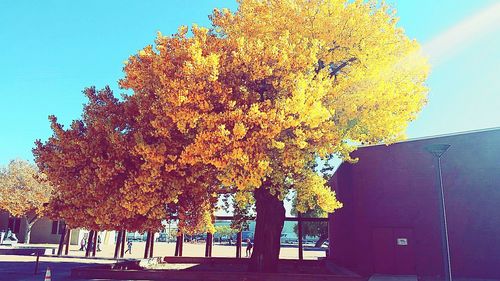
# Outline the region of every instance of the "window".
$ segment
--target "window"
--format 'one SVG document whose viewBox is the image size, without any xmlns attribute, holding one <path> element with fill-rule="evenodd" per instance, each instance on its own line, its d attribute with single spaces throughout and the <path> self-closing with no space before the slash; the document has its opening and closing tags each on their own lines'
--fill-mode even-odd
<svg viewBox="0 0 500 281">
<path fill-rule="evenodd" d="M 65 229 L 65 225 L 64 221 L 53 221 L 52 224 L 52 228 L 51 233 L 54 234 L 62 234 Z"/>
<path fill-rule="evenodd" d="M 21 220 L 20 218 L 10 217 L 9 216 L 8 225 L 8 229 L 9 229 L 14 233 L 19 233 L 20 229 Z"/>
</svg>

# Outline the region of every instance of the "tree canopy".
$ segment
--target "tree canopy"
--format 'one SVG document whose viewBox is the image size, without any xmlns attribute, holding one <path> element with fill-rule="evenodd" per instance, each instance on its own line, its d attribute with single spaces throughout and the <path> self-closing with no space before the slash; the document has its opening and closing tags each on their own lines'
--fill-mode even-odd
<svg viewBox="0 0 500 281">
<path fill-rule="evenodd" d="M 397 24 L 397 18 L 388 6 L 376 2 L 335 0 L 240 0 L 238 11 L 215 10 L 211 16 L 212 28 L 181 26 L 176 34 L 165 36 L 159 32 L 155 42 L 129 57 L 124 68 L 125 76 L 118 84 L 130 93 L 118 101 L 108 89 L 98 92 L 91 88 L 85 91 L 90 101 L 84 110 L 83 119 L 76 121 L 66 130 L 52 118 L 53 137 L 45 143 L 38 142 L 35 154 L 40 168 L 59 189 L 54 205 L 59 215 L 75 223 L 90 217 L 89 226 L 118 227 L 122 225 L 137 226 L 147 222 L 158 225 L 159 220 L 178 214 L 181 228 L 192 231 L 201 230 L 214 231 L 211 220 L 218 194 L 232 193 L 238 206 L 244 208 L 254 203 L 258 190 L 282 201 L 291 189 L 297 193 L 297 210 L 303 212 L 318 205 L 324 212 L 332 212 L 341 206 L 325 180 L 312 169 L 314 161 L 337 155 L 348 161 L 356 144 L 389 143 L 403 138 L 406 125 L 414 119 L 426 101 L 427 60 L 421 56 L 418 42 L 409 39 Z M 260 244 L 256 242 L 255 252 L 259 251 Z"/>
<path fill-rule="evenodd" d="M 133 99 L 141 101 L 143 119 L 148 120 L 156 136 L 164 139 L 163 143 L 176 144 L 178 148 L 169 150 L 168 168 L 175 169 L 184 166 L 202 165 L 217 170 L 217 178 L 221 184 L 236 193 L 236 200 L 243 204 L 251 202 L 252 192 L 266 181 L 271 192 L 283 199 L 289 189 L 297 189 L 299 211 L 318 203 L 328 213 L 340 206 L 323 179 L 310 169 L 308 163 L 331 154 L 338 154 L 347 159 L 353 148 L 347 142 L 360 143 L 390 142 L 403 138 L 406 126 L 425 103 L 427 90 L 424 84 L 427 72 L 426 60 L 417 55 L 420 48 L 416 42 L 408 39 L 402 30 L 396 26 L 396 19 L 387 6 L 361 1 L 270 1 L 242 0 L 237 12 L 215 10 L 211 17 L 213 25 L 211 29 L 194 26 L 189 37 L 187 27 L 181 27 L 178 33 L 172 36 L 158 35 L 155 46 L 148 46 L 128 60 L 121 86 L 134 92 Z"/>
<path fill-rule="evenodd" d="M 5 167 L 0 167 L 0 208 L 8 212 L 15 217 L 25 217 L 27 225 L 25 229 L 26 230 L 25 241 L 29 243 L 29 234 L 32 226 L 43 213 L 45 208 L 44 204 L 48 203 L 51 197 L 52 187 L 46 180 L 45 175 L 39 172 L 36 166 L 24 160 L 13 160 Z"/>
</svg>

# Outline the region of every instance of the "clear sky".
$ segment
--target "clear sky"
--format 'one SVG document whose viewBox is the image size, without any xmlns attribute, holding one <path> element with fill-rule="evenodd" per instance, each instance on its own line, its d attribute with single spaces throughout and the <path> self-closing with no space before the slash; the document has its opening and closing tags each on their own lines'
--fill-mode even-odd
<svg viewBox="0 0 500 281">
<path fill-rule="evenodd" d="M 65 124 L 80 116 L 84 98 L 81 92 L 84 87 L 94 85 L 99 88 L 108 84 L 118 94 L 117 80 L 122 77 L 123 60 L 143 47 L 153 42 L 157 31 L 167 34 L 173 34 L 179 25 L 208 24 L 208 16 L 214 7 L 228 7 L 234 10 L 237 6 L 236 1 L 217 1 L 199 0 L 179 1 L 169 0 L 127 1 L 123 0 L 49 1 L 0 0 L 0 165 L 6 165 L 10 159 L 21 158 L 32 160 L 31 149 L 36 138 L 44 140 L 51 134 L 47 116 L 53 113 Z M 408 35 L 422 43 L 431 56 L 433 68 L 428 84 L 431 89 L 428 105 L 408 130 L 408 137 L 419 137 L 468 130 L 500 126 L 500 1 L 490 0 L 443 0 L 397 1 L 387 1 L 397 8 L 401 26 L 406 30 Z"/>
</svg>

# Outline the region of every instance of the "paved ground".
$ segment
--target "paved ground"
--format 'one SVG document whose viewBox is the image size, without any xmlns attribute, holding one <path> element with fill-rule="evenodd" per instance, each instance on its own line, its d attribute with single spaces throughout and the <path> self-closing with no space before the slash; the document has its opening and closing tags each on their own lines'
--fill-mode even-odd
<svg viewBox="0 0 500 281">
<path fill-rule="evenodd" d="M 78 246 L 71 246 L 70 249 L 69 257 L 41 257 L 40 260 L 38 274 L 34 274 L 36 256 L 28 256 L 0 255 L 0 281 L 43 281 L 47 267 L 51 268 L 52 278 L 53 281 L 62 281 L 77 280 L 69 278 L 71 269 L 75 267 L 111 263 L 113 263 L 114 245 L 104 245 L 101 251 L 96 253 L 96 259 L 91 259 L 83 258 L 84 252 L 78 250 Z M 183 256 L 204 256 L 205 244 L 184 243 Z M 214 244 L 213 249 L 213 257 L 234 257 L 236 250 L 235 246 L 223 245 Z M 159 256 L 174 255 L 175 243 L 157 242 L 154 248 L 154 256 Z M 132 249 L 132 253 L 126 253 L 125 258 L 143 258 L 145 242 L 134 242 Z M 298 259 L 298 248 L 281 248 L 281 258 L 294 259 Z M 309 259 L 315 259 L 326 256 L 324 251 L 304 251 L 304 258 Z M 55 247 L 58 245 L 47 244 L 43 245 L 33 245 L 36 246 L 46 246 Z M 243 256 L 246 250 L 243 249 Z"/>
<path fill-rule="evenodd" d="M 94 260 L 75 258 L 55 258 L 41 257 L 40 260 L 38 273 L 34 275 L 35 263 L 35 257 L 31 256 L 22 256 L 0 255 L 0 280 L 5 281 L 43 281 L 47 268 L 50 268 L 52 275 L 52 280 L 56 281 L 77 280 L 69 278 L 71 268 L 82 266 L 94 265 L 114 262 L 107 260 Z"/>
<path fill-rule="evenodd" d="M 184 256 L 203 257 L 205 252 L 205 243 L 190 243 L 184 242 L 183 253 Z M 212 257 L 235 257 L 236 251 L 236 246 L 213 244 Z M 154 249 L 154 256 L 173 256 L 175 251 L 175 243 L 159 242 L 155 242 Z M 132 248 L 132 254 L 129 253 L 125 254 L 124 258 L 142 258 L 144 254 L 145 242 L 134 242 Z M 298 259 L 298 247 L 282 247 L 280 253 L 280 258 L 289 259 Z M 101 252 L 96 252 L 96 257 L 100 257 L 113 258 L 114 252 L 114 244 L 112 245 L 104 245 Z M 321 251 L 313 250 L 315 251 L 304 250 L 304 259 L 316 259 L 319 257 L 325 257 L 325 251 Z M 69 256 L 84 256 L 85 252 L 83 251 L 78 251 L 78 245 L 71 245 Z M 50 246 L 57 247 L 57 245 L 49 244 L 42 244 L 45 246 Z M 245 249 L 243 246 L 242 251 L 243 256 L 245 256 Z"/>
</svg>

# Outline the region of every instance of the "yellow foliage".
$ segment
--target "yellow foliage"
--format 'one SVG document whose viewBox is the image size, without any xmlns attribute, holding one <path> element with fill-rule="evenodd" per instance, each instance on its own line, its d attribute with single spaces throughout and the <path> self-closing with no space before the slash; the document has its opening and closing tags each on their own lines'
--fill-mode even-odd
<svg viewBox="0 0 500 281">
<path fill-rule="evenodd" d="M 336 154 L 349 161 L 355 161 L 348 156 L 355 149 L 351 144 L 389 143 L 403 138 L 407 124 L 413 120 L 426 102 L 428 63 L 421 55 L 418 43 L 408 38 L 396 24 L 397 20 L 389 6 L 364 1 L 330 0 L 240 0 L 238 11 L 215 10 L 210 17 L 213 28 L 191 27 L 192 35 L 188 35 L 188 28 L 183 26 L 172 36 L 158 35 L 154 46 L 147 46 L 136 55 L 130 56 L 124 68 L 125 76 L 120 82 L 121 87 L 133 91 L 117 109 L 117 128 L 108 128 L 109 122 L 94 122 L 95 134 L 115 152 L 108 157 L 101 149 L 91 157 L 70 157 L 55 150 L 50 152 L 56 156 L 39 159 L 42 163 L 50 160 L 56 163 L 46 173 L 60 185 L 69 185 L 61 180 L 68 180 L 80 187 L 88 186 L 89 197 L 96 203 L 99 190 L 106 190 L 106 194 L 121 194 L 111 199 L 121 203 L 121 209 L 106 200 L 106 206 L 95 211 L 90 216 L 111 218 L 116 215 L 117 223 L 154 220 L 169 216 L 172 210 L 179 213 L 181 226 L 192 231 L 209 225 L 208 215 L 215 205 L 212 193 L 233 192 L 238 205 L 251 204 L 253 190 L 262 186 L 281 198 L 293 188 L 298 192 L 298 209 L 303 210 L 316 204 L 329 213 L 341 206 L 323 179 L 312 171 L 309 163 L 320 157 Z M 85 142 L 72 140 L 62 128 L 53 123 L 55 142 L 71 155 L 73 148 L 62 144 L 63 139 L 83 151 L 91 151 L 98 146 L 90 132 Z M 60 166 L 67 170 L 78 169 L 79 183 L 59 171 Z M 93 164 L 92 168 L 80 168 L 81 162 Z M 99 115 L 85 121 L 93 121 L 103 117 Z M 174 209 L 165 211 L 165 204 Z M 39 145 L 38 150 L 50 149 Z M 75 214 L 68 210 L 64 216 Z M 128 163 L 125 167 L 114 163 Z"/>
</svg>

